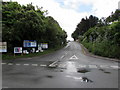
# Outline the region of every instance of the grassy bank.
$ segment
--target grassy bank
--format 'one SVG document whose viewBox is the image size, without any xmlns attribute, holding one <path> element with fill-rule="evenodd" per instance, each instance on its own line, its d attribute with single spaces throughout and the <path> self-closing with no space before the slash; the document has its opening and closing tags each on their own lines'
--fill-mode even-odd
<svg viewBox="0 0 120 90">
<path fill-rule="evenodd" d="M 108 41 L 104 41 L 100 43 L 96 42 L 82 42 L 83 45 L 87 48 L 89 52 L 93 53 L 93 54 L 105 57 L 113 58 L 120 59 L 120 47 L 116 45 L 113 44 L 113 45 Z"/>
<path fill-rule="evenodd" d="M 105 26 L 97 27 L 97 26 L 93 28 L 90 28 L 84 35 L 79 38 L 79 41 L 82 42 L 83 45 L 92 53 L 96 55 L 107 57 L 120 59 L 120 20 L 119 22 L 115 22 L 109 25 Z"/>
<path fill-rule="evenodd" d="M 54 52 L 64 47 L 65 46 L 60 46 L 62 47 L 58 47 L 53 49 L 44 50 L 44 52 L 35 53 L 31 53 L 27 55 L 26 54 L 20 55 L 21 54 L 17 55 L 13 56 L 15 55 L 10 53 L 4 54 L 2 54 L 2 60 L 8 60 L 20 58 L 25 58 L 39 56 L 49 54 Z"/>
</svg>

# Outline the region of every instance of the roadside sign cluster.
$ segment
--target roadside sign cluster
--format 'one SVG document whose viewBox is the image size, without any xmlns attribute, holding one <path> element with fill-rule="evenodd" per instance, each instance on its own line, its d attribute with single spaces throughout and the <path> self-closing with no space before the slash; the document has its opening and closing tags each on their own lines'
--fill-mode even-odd
<svg viewBox="0 0 120 90">
<path fill-rule="evenodd" d="M 23 46 L 18 47 L 14 47 L 14 56 L 16 54 L 20 54 L 24 53 L 25 54 L 33 53 L 42 52 L 47 49 L 48 49 L 48 43 L 37 43 L 37 41 L 35 40 L 24 40 L 23 42 Z M 7 42 L 0 42 L 0 52 L 7 52 Z"/>
<path fill-rule="evenodd" d="M 35 40 L 24 40 L 23 43 L 23 48 L 21 47 L 14 47 L 14 54 L 22 53 L 27 54 L 32 53 L 43 52 L 43 49 L 48 49 L 48 43 L 37 43 L 37 41 Z M 26 49 L 31 49 L 29 51 Z M 27 50 L 22 50 L 25 49 Z"/>
</svg>

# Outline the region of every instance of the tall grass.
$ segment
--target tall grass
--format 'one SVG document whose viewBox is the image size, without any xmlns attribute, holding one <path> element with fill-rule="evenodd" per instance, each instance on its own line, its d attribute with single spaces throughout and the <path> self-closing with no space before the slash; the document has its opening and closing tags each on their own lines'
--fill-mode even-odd
<svg viewBox="0 0 120 90">
<path fill-rule="evenodd" d="M 120 47 L 114 44 L 112 44 L 108 41 L 101 41 L 103 42 L 98 43 L 100 42 L 92 42 L 94 43 L 90 42 L 82 42 L 82 43 L 89 51 L 90 52 L 96 55 L 98 55 L 106 57 L 115 58 L 120 59 Z"/>
</svg>

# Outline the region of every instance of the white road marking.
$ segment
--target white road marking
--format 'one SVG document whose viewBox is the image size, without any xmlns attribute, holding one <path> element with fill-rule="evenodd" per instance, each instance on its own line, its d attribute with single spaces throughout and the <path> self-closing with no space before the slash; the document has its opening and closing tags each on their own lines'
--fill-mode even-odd
<svg viewBox="0 0 120 90">
<path fill-rule="evenodd" d="M 120 69 L 120 67 L 118 66 L 109 66 L 115 69 Z"/>
<path fill-rule="evenodd" d="M 106 65 L 100 65 L 101 68 L 110 68 Z"/>
<path fill-rule="evenodd" d="M 65 48 L 65 49 L 69 47 L 69 43 Z"/>
<path fill-rule="evenodd" d="M 57 67 L 64 68 L 66 67 L 66 64 L 61 64 Z"/>
<path fill-rule="evenodd" d="M 58 60 L 49 65 L 50 67 L 54 66 L 54 64 L 58 62 Z"/>
<path fill-rule="evenodd" d="M 97 66 L 95 65 L 89 65 L 89 68 L 97 68 Z"/>
<path fill-rule="evenodd" d="M 86 68 L 88 66 L 84 65 L 79 65 L 80 68 Z"/>
<path fill-rule="evenodd" d="M 2 63 L 0 64 L 5 65 L 7 63 Z"/>
<path fill-rule="evenodd" d="M 42 65 L 39 66 L 44 67 L 48 66 L 46 65 L 40 64 Z"/>
<path fill-rule="evenodd" d="M 78 59 L 77 56 L 73 55 L 70 59 Z"/>
<path fill-rule="evenodd" d="M 13 63 L 8 63 L 8 65 L 13 65 Z"/>
<path fill-rule="evenodd" d="M 22 64 L 25 66 L 29 66 L 29 64 Z"/>
<path fill-rule="evenodd" d="M 38 64 L 32 64 L 32 66 L 38 66 Z"/>
<path fill-rule="evenodd" d="M 65 57 L 64 55 L 60 57 L 62 58 L 61 59 Z"/>
<path fill-rule="evenodd" d="M 22 64 L 17 64 L 15 65 L 20 66 Z"/>
</svg>

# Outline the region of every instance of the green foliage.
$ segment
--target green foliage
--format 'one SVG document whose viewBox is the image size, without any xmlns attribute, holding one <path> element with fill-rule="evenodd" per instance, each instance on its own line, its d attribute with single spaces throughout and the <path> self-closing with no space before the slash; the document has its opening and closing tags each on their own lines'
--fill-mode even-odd
<svg viewBox="0 0 120 90">
<path fill-rule="evenodd" d="M 49 47 L 54 48 L 58 46 L 60 46 L 66 43 L 67 34 L 66 33 L 59 25 L 58 22 L 51 17 L 46 17 L 45 14 L 48 11 L 42 11 L 41 8 L 34 9 L 36 8 L 31 4 L 33 3 L 26 5 L 28 6 L 21 5 L 16 2 L 2 2 L 2 14 L 3 16 L 2 21 L 3 33 L 2 40 L 6 42 L 7 42 L 8 46 L 8 50 L 9 52 L 13 52 L 13 47 L 18 46 L 23 46 L 23 40 L 36 40 L 38 43 L 43 42 L 47 42 L 49 43 Z"/>
<path fill-rule="evenodd" d="M 90 29 L 84 34 L 84 38 L 81 40 L 83 45 L 87 48 L 88 48 L 89 51 L 97 55 L 106 56 L 104 57 L 119 58 L 120 60 L 120 22 L 116 22 L 108 26 L 99 27 L 95 27 Z"/>
<path fill-rule="evenodd" d="M 96 26 L 98 22 L 98 18 L 94 16 L 90 15 L 88 19 L 87 16 L 85 20 L 84 17 L 79 24 L 78 24 L 76 29 L 72 34 L 72 38 L 73 36 L 74 40 L 78 39 L 79 36 L 84 34 L 86 32 L 91 28 L 95 26 L 95 24 Z"/>
<path fill-rule="evenodd" d="M 112 14 L 108 17 L 107 17 L 106 21 L 109 22 L 113 22 L 118 20 L 119 22 L 120 20 L 120 10 L 118 9 L 113 13 L 112 11 Z"/>
</svg>

